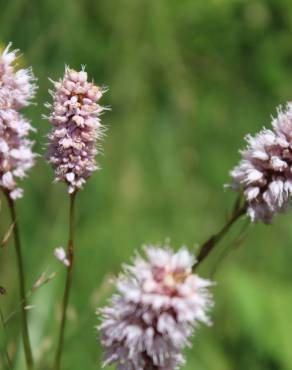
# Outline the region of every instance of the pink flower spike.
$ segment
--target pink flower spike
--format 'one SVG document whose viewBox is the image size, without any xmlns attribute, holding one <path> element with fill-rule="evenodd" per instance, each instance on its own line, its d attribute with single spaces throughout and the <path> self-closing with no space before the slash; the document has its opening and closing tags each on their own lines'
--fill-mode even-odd
<svg viewBox="0 0 292 370">
<path fill-rule="evenodd" d="M 96 86 L 87 80 L 87 73 L 83 70 L 78 72 L 66 67 L 63 79 L 53 83 L 56 91 L 52 92 L 53 100 L 53 105 L 46 104 L 51 109 L 49 120 L 53 127 L 48 136 L 49 143 L 46 158 L 53 168 L 55 173 L 55 181 L 64 181 L 68 186 L 68 192 L 71 194 L 82 188 L 87 179 L 91 176 L 92 172 L 98 169 L 95 157 L 101 150 L 99 145 L 104 131 L 103 127 L 101 126 L 99 117 L 103 109 L 98 103 L 104 92 L 102 88 Z"/>
<path fill-rule="evenodd" d="M 34 97 L 36 86 L 33 82 L 35 79 L 32 73 L 31 69 L 25 69 L 15 70 L 15 63 L 17 51 L 9 51 L 10 44 L 0 56 L 0 186 L 7 191 L 12 199 L 17 199 L 22 197 L 23 190 L 17 186 L 17 178 L 21 179 L 26 176 L 28 170 L 34 165 L 36 155 L 32 151 L 33 142 L 28 137 L 29 133 L 34 130 L 29 121 L 22 116 L 18 111 L 19 109 L 29 105 L 32 98 Z"/>
</svg>

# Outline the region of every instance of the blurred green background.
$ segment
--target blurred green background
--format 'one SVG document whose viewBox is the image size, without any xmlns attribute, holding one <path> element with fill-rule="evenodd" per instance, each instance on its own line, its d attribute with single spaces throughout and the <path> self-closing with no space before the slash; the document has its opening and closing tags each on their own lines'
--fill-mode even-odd
<svg viewBox="0 0 292 370">
<path fill-rule="evenodd" d="M 25 110 L 37 129 L 35 150 L 43 155 L 49 123 L 40 116 L 47 112 L 43 105 L 50 98 L 47 91 L 51 86 L 48 77 L 58 79 L 64 72 L 64 63 L 76 68 L 86 63 L 88 73 L 98 83 L 110 88 L 102 103 L 113 110 L 103 115 L 102 120 L 108 129 L 104 145 L 104 155 L 97 158 L 103 169 L 92 176 L 77 199 L 77 228 L 75 279 L 72 293 L 63 366 L 64 370 L 100 369 L 101 352 L 94 327 L 98 322 L 95 312 L 96 307 L 104 304 L 111 291 L 106 282 L 109 275 L 117 273 L 122 262 L 128 261 L 133 252 L 143 244 L 164 242 L 168 237 L 175 249 L 184 244 L 194 249 L 223 224 L 236 196 L 222 187 L 229 181 L 228 172 L 239 160 L 238 149 L 244 145 L 243 137 L 247 133 L 255 133 L 264 125 L 269 126 L 276 107 L 292 97 L 292 3 L 288 0 L 66 0 L 0 0 L 0 42 L 5 46 L 10 40 L 23 54 L 21 64 L 32 65 L 40 86 L 37 96 L 37 105 Z M 220 257 L 245 224 L 243 219 L 199 270 L 202 275 L 216 280 L 218 284 L 213 290 L 217 304 L 212 314 L 213 328 L 200 327 L 193 341 L 193 348 L 187 351 L 187 370 L 292 370 L 292 267 L 292 214 L 275 218 L 273 226 L 258 225 L 250 227 L 243 243 L 224 258 Z M 52 185 L 52 171 L 40 156 L 38 162 L 24 182 L 25 197 L 17 202 L 29 288 L 41 272 L 61 271 L 54 280 L 33 295 L 30 313 L 32 336 L 39 370 L 50 369 L 56 344 L 56 335 L 64 278 L 62 266 L 52 256 L 54 247 L 66 244 L 68 200 L 64 185 Z M 13 244 L 0 252 L 0 284 L 6 287 L 8 295 L 0 297 L 1 308 L 6 316 L 15 309 L 18 299 Z M 7 324 L 10 353 L 17 353 L 20 346 L 19 317 L 17 312 Z M 1 215 L 1 233 L 9 224 L 6 205 L 3 201 Z M 22 356 L 17 356 L 16 369 L 23 370 Z"/>
</svg>

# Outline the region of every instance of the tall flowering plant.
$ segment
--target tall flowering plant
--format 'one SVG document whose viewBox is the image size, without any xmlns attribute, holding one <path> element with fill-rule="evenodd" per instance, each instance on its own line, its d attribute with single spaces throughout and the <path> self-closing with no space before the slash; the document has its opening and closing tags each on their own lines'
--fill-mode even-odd
<svg viewBox="0 0 292 370">
<path fill-rule="evenodd" d="M 53 127 L 51 131 L 48 135 L 48 147 L 46 155 L 47 160 L 53 166 L 55 177 L 55 181 L 60 181 L 66 184 L 70 199 L 69 218 L 69 232 L 67 248 L 67 257 L 59 249 L 54 254 L 60 259 L 60 251 L 63 256 L 63 261 L 67 260 L 67 274 L 63 299 L 62 316 L 57 350 L 55 362 L 55 370 L 60 369 L 64 340 L 67 310 L 72 281 L 72 275 L 74 259 L 74 224 L 75 200 L 77 192 L 82 188 L 86 181 L 98 167 L 95 157 L 99 152 L 100 143 L 103 133 L 103 129 L 101 125 L 99 117 L 104 108 L 99 105 L 99 101 L 103 94 L 104 90 L 93 83 L 88 81 L 88 76 L 84 69 L 78 72 L 66 66 L 64 77 L 58 81 L 53 81 L 54 91 L 50 92 L 53 98 L 53 104 L 46 104 L 50 110 L 50 114 L 48 118 Z"/>
<path fill-rule="evenodd" d="M 6 198 L 10 210 L 13 227 L 14 240 L 19 280 L 19 287 L 21 304 L 22 326 L 23 341 L 27 366 L 30 370 L 33 365 L 33 357 L 30 342 L 26 306 L 27 306 L 25 276 L 25 270 L 23 261 L 18 222 L 16 214 L 15 200 L 22 197 L 23 191 L 18 184 L 18 180 L 23 178 L 27 175 L 27 171 L 35 164 L 35 155 L 32 151 L 33 142 L 29 138 L 29 133 L 34 130 L 29 121 L 20 112 L 21 109 L 29 105 L 34 97 L 36 89 L 35 79 L 31 68 L 27 69 L 17 69 L 16 63 L 17 57 L 17 50 L 11 51 L 10 43 L 0 56 L 0 186 Z"/>
</svg>

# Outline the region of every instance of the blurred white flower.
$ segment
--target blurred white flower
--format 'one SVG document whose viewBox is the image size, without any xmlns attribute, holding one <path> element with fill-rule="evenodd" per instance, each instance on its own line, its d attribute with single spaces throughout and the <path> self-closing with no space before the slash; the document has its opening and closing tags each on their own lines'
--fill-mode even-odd
<svg viewBox="0 0 292 370">
<path fill-rule="evenodd" d="M 54 252 L 54 256 L 67 267 L 71 266 L 70 265 L 70 262 L 63 247 L 57 247 L 59 248 L 55 248 Z"/>
<path fill-rule="evenodd" d="M 212 283 L 192 273 L 192 267 L 195 262 L 194 258 L 184 247 L 175 253 L 168 247 L 158 248 L 151 246 L 145 246 L 146 260 L 137 255 L 133 262 L 133 266 L 124 266 L 124 272 L 116 281 L 117 294 L 112 296 L 109 307 L 100 310 L 102 317 L 102 323 L 99 328 L 101 332 L 101 342 L 105 351 L 104 366 L 109 364 L 116 363 L 119 370 L 136 370 L 149 369 L 172 370 L 178 368 L 185 362 L 181 351 L 186 346 L 190 346 L 189 338 L 200 321 L 210 326 L 210 321 L 206 313 L 213 304 L 208 288 Z"/>
</svg>

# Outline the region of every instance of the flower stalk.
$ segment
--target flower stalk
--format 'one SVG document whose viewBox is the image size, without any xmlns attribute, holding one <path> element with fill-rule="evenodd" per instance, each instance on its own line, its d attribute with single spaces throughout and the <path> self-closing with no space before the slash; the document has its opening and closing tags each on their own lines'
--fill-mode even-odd
<svg viewBox="0 0 292 370">
<path fill-rule="evenodd" d="M 247 205 L 246 204 L 240 205 L 240 197 L 236 200 L 235 205 L 233 211 L 230 218 L 228 220 L 222 228 L 215 234 L 210 237 L 207 241 L 202 244 L 199 250 L 199 253 L 197 257 L 197 263 L 194 265 L 193 270 L 195 270 L 203 261 L 215 247 L 223 238 L 225 236 L 232 226 L 234 224 L 244 215 L 246 214 Z"/>
<path fill-rule="evenodd" d="M 14 225 L 13 232 L 14 242 L 16 257 L 18 273 L 19 283 L 19 289 L 21 304 L 21 315 L 22 333 L 24 349 L 26 364 L 28 370 L 33 370 L 33 358 L 30 341 L 29 335 L 28 324 L 28 320 L 26 308 L 27 305 L 25 277 L 25 273 L 20 239 L 18 222 L 17 221 L 15 205 L 14 200 L 10 196 L 8 191 L 3 191 L 6 197 L 11 216 L 11 220 Z"/>
<path fill-rule="evenodd" d="M 74 255 L 74 230 L 75 208 L 75 204 L 76 192 L 70 194 L 69 222 L 69 230 L 67 250 L 67 256 L 69 263 L 67 268 L 67 272 L 64 292 L 62 308 L 62 313 L 58 344 L 57 349 L 55 361 L 55 370 L 59 370 L 61 365 L 62 354 L 63 352 L 65 331 L 68 305 L 72 282 L 73 269 Z"/>
</svg>

